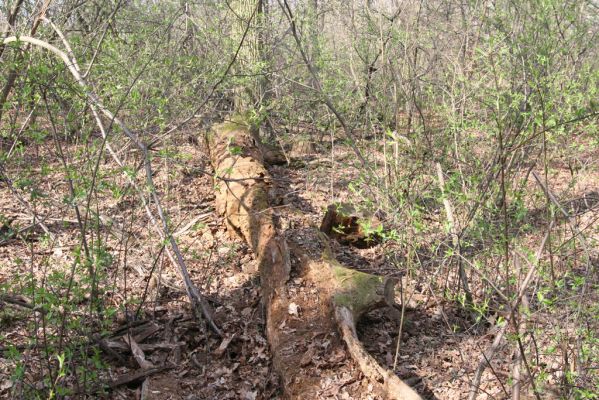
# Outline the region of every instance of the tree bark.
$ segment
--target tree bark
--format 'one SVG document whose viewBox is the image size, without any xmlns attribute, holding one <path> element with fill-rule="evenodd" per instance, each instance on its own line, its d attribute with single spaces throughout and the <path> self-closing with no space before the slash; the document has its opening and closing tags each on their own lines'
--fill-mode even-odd
<svg viewBox="0 0 599 400">
<path fill-rule="evenodd" d="M 234 102 L 235 112 L 239 114 L 244 114 L 255 109 L 259 109 L 259 105 L 264 92 L 263 87 L 263 80 L 261 76 L 261 64 L 263 59 L 262 52 L 262 41 L 260 33 L 260 27 L 263 20 L 263 5 L 262 0 L 236 0 L 231 2 L 232 9 L 234 12 L 233 36 L 237 43 L 243 43 L 238 55 L 237 64 L 235 71 L 237 76 L 241 79 L 241 83 L 236 87 L 235 91 Z"/>
</svg>

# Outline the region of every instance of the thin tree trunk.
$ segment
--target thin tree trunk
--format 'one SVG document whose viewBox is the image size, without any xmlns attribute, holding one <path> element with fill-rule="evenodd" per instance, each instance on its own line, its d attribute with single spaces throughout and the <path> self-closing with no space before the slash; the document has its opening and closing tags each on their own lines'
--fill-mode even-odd
<svg viewBox="0 0 599 400">
<path fill-rule="evenodd" d="M 7 22 L 2 32 L 2 39 L 6 38 L 9 35 L 11 28 L 14 30 L 16 19 L 17 16 L 23 3 L 23 0 L 17 0 L 13 7 L 13 8 L 7 17 Z M 5 44 L 0 42 L 0 58 L 1 58 L 5 48 Z"/>
<path fill-rule="evenodd" d="M 454 249 L 457 253 L 458 261 L 458 270 L 459 278 L 462 288 L 464 291 L 467 304 L 472 304 L 472 296 L 469 288 L 468 279 L 464 267 L 463 267 L 460 249 L 460 242 L 453 210 L 453 208 L 445 192 L 445 182 L 441 165 L 438 161 L 435 165 L 437 173 L 439 187 L 442 193 L 444 206 L 449 224 L 451 239 L 452 237 L 452 244 Z"/>
<path fill-rule="evenodd" d="M 245 34 L 245 40 L 240 50 L 237 62 L 236 74 L 240 77 L 247 77 L 247 82 L 241 84 L 236 88 L 235 93 L 234 102 L 235 112 L 240 113 L 244 113 L 253 109 L 258 109 L 263 95 L 263 80 L 260 75 L 261 71 L 259 70 L 258 66 L 262 59 L 262 50 L 260 34 L 260 28 L 263 12 L 263 7 L 262 0 L 234 0 L 231 5 L 234 12 L 236 21 L 233 25 L 233 36 L 240 43 Z"/>
<path fill-rule="evenodd" d="M 17 69 L 11 68 L 8 74 L 7 80 L 0 94 L 0 123 L 2 120 L 4 106 L 15 84 L 18 73 Z M 37 30 L 49 7 L 52 0 L 45 0 L 36 19 L 35 19 L 31 28 L 29 36 L 34 37 Z M 23 1 L 19 0 L 15 5 L 9 17 L 9 26 L 13 26 L 16 21 L 16 17 L 19 11 Z M 0 56 L 2 56 L 6 43 L 3 42 L 0 46 Z M 8 29 L 4 34 L 2 38 L 5 39 L 7 36 Z M 29 47 L 29 44 L 25 50 L 26 52 Z"/>
</svg>

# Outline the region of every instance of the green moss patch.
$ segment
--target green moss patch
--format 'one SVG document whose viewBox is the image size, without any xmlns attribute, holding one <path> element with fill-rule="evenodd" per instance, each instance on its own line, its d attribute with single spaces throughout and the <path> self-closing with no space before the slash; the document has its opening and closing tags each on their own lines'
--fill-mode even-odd
<svg viewBox="0 0 599 400">
<path fill-rule="evenodd" d="M 333 266 L 333 273 L 339 287 L 338 292 L 334 297 L 335 306 L 344 306 L 359 314 L 364 310 L 379 302 L 382 297 L 376 292 L 384 283 L 385 278 L 342 267 L 338 264 Z"/>
</svg>

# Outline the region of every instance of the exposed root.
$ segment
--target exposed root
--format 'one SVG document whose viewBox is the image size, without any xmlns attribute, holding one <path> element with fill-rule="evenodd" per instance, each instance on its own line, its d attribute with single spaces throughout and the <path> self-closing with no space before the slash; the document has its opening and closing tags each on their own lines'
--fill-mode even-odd
<svg viewBox="0 0 599 400">
<path fill-rule="evenodd" d="M 355 328 L 355 321 L 352 311 L 348 308 L 344 306 L 337 306 L 335 312 L 336 321 L 342 333 L 343 340 L 346 344 L 351 357 L 359 364 L 361 370 L 366 377 L 380 386 L 386 398 L 397 400 L 418 400 L 422 398 L 409 386 L 399 379 L 395 373 L 382 367 L 363 347 L 357 336 Z"/>
<path fill-rule="evenodd" d="M 370 311 L 385 306 L 394 307 L 394 291 L 397 280 L 393 278 L 380 277 L 344 267 L 335 260 L 325 235 L 321 233 L 320 237 L 325 249 L 322 258 L 324 263 L 328 266 L 327 270 L 332 272 L 334 283 L 336 287 L 332 299 L 335 311 L 335 319 L 351 357 L 358 363 L 363 374 L 372 382 L 377 385 L 386 398 L 398 400 L 416 400 L 421 398 L 410 386 L 406 384 L 392 371 L 385 369 L 365 350 L 356 333 L 356 324 L 362 315 Z"/>
</svg>

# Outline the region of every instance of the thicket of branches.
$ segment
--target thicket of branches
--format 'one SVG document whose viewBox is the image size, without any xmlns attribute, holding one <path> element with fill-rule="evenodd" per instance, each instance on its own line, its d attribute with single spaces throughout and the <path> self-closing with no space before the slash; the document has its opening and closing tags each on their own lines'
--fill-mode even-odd
<svg viewBox="0 0 599 400">
<path fill-rule="evenodd" d="M 544 379 L 555 372 L 538 362 L 539 354 L 555 354 L 562 377 L 561 395 L 592 399 L 598 384 L 597 305 L 598 222 L 584 213 L 598 204 L 557 197 L 549 176 L 559 162 L 571 172 L 558 183 L 566 196 L 585 172 L 597 170 L 597 160 L 580 154 L 596 154 L 599 141 L 599 4 L 592 0 L 496 1 L 342 1 L 263 1 L 254 19 L 241 22 L 260 37 L 261 63 L 243 63 L 235 1 L 145 1 L 13 0 L 0 4 L 0 187 L 6 188 L 15 209 L 29 216 L 29 223 L 15 224 L 2 214 L 0 243 L 16 238 L 24 243 L 29 253 L 10 257 L 13 264 L 22 265 L 23 274 L 1 283 L 0 299 L 31 307 L 30 340 L 26 348 L 10 346 L 0 333 L 3 349 L 15 363 L 15 377 L 28 377 L 15 395 L 61 396 L 69 390 L 91 386 L 102 364 L 94 338 L 120 314 L 140 312 L 144 299 L 107 300 L 127 264 L 129 234 L 117 234 L 115 249 L 104 226 L 118 227 L 119 232 L 149 224 L 160 234 L 151 246 L 154 260 L 168 253 L 183 270 L 189 254 L 177 250 L 168 209 L 162 210 L 160 199 L 171 196 L 168 181 L 153 188 L 147 166 L 156 160 L 170 166 L 193 162 L 176 150 L 183 131 L 197 140 L 201 130 L 231 115 L 236 88 L 260 82 L 262 89 L 251 91 L 251 118 L 263 127 L 264 140 L 280 145 L 307 140 L 324 150 L 341 141 L 352 148 L 358 157 L 336 161 L 361 172 L 351 188 L 364 200 L 359 207 L 383 210 L 394 233 L 387 238 L 405 249 L 406 263 L 438 295 L 456 300 L 481 324 L 493 317 L 501 337 L 508 335 L 528 388 L 541 399 Z M 80 235 L 67 265 L 57 265 L 28 242 L 28 231 L 43 229 L 46 249 L 60 248 L 49 224 L 65 216 L 76 224 Z M 106 218 L 101 204 L 128 200 L 147 213 L 143 220 Z M 30 351 L 40 348 L 45 385 L 35 386 Z M 64 52 L 69 63 L 52 52 L 20 37 L 36 38 Z M 428 223 L 434 213 L 442 214 L 443 225 Z M 201 292 L 188 296 L 201 310 Z M 81 80 L 73 78 L 74 63 Z"/>
</svg>

